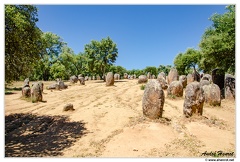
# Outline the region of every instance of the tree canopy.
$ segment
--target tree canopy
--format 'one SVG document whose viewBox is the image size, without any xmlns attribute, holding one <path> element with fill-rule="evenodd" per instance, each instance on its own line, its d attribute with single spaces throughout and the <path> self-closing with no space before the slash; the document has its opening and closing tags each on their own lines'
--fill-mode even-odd
<svg viewBox="0 0 240 162">
<path fill-rule="evenodd" d="M 94 73 L 99 74 L 103 76 L 108 68 L 115 62 L 117 57 L 118 57 L 118 52 L 117 45 L 112 41 L 110 37 L 106 37 L 108 38 L 103 39 L 100 41 L 93 40 L 88 44 L 85 45 L 85 49 L 84 53 L 85 53 L 87 58 L 87 62 L 88 70 L 92 73 Z"/>
<path fill-rule="evenodd" d="M 192 48 L 188 48 L 185 53 L 180 53 L 176 56 L 174 60 L 174 64 L 175 66 L 178 71 L 179 75 L 185 75 L 189 73 L 191 69 L 191 68 L 196 69 L 197 64 L 198 65 L 201 58 L 200 52 L 199 51 Z"/>
<path fill-rule="evenodd" d="M 221 15 L 222 14 L 214 14 L 210 19 L 213 23 L 211 27 L 208 28 L 205 32 L 202 37 L 202 39 L 199 45 L 201 53 L 202 53 L 202 58 L 200 66 L 204 71 L 209 72 L 213 69 L 215 68 L 219 68 L 226 72 L 235 73 L 235 5 L 230 5 L 226 7 L 227 11 L 227 12 Z"/>
<path fill-rule="evenodd" d="M 40 58 L 40 53 L 42 49 L 41 30 L 35 25 L 38 20 L 37 15 L 37 8 L 31 5 L 5 5 L 5 81 L 10 82 L 13 80 L 19 80 L 21 76 L 27 76 L 31 72 L 32 68 L 29 67 L 33 66 Z"/>
</svg>

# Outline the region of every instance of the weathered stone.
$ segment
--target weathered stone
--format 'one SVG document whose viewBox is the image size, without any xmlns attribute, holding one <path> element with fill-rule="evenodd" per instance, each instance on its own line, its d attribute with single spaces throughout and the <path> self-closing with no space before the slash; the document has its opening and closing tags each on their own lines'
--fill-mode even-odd
<svg viewBox="0 0 240 162">
<path fill-rule="evenodd" d="M 162 72 L 158 74 L 159 75 L 157 76 L 162 75 L 166 81 L 166 74 L 163 72 Z"/>
<path fill-rule="evenodd" d="M 183 96 L 183 87 L 181 81 L 172 81 L 167 90 L 167 95 L 171 95 L 179 97 Z"/>
<path fill-rule="evenodd" d="M 116 73 L 115 75 L 114 73 L 114 80 L 120 80 L 120 75 Z"/>
<path fill-rule="evenodd" d="M 40 81 L 38 82 L 40 86 L 40 88 L 43 94 L 44 84 Z"/>
<path fill-rule="evenodd" d="M 23 87 L 22 90 L 22 96 L 27 98 L 31 97 L 31 90 L 29 86 L 25 86 L 27 87 Z"/>
<path fill-rule="evenodd" d="M 209 85 L 211 83 L 207 80 L 201 80 L 200 82 L 200 86 L 203 87 L 205 85 Z"/>
<path fill-rule="evenodd" d="M 134 79 L 132 74 L 131 76 L 130 74 L 130 79 L 129 77 L 130 80 Z"/>
<path fill-rule="evenodd" d="M 221 98 L 225 98 L 224 94 L 225 96 L 224 87 L 225 75 L 224 71 L 220 70 L 222 69 L 215 68 L 217 69 L 212 70 L 212 79 L 213 83 L 218 85 L 220 89 L 221 93 Z"/>
<path fill-rule="evenodd" d="M 235 99 L 235 77 L 229 74 L 226 74 L 225 77 L 225 99 Z"/>
<path fill-rule="evenodd" d="M 161 118 L 163 113 L 163 108 L 165 100 L 164 92 L 161 87 L 160 83 L 156 80 L 151 80 L 146 84 L 143 96 L 142 103 L 143 114 L 147 117 L 151 119 L 154 119 Z"/>
<path fill-rule="evenodd" d="M 138 83 L 140 84 L 143 83 L 147 83 L 148 81 L 148 79 L 146 75 L 140 75 L 138 79 Z"/>
<path fill-rule="evenodd" d="M 135 73 L 133 76 L 133 79 L 136 79 L 137 78 Z"/>
<path fill-rule="evenodd" d="M 128 74 L 126 73 L 124 73 L 124 79 L 128 79 Z"/>
<path fill-rule="evenodd" d="M 87 81 L 89 80 L 89 77 L 87 76 L 85 76 L 84 80 Z"/>
<path fill-rule="evenodd" d="M 65 85 L 63 81 L 59 81 L 58 84 L 60 89 L 65 89 L 69 86 L 67 85 Z"/>
<path fill-rule="evenodd" d="M 204 74 L 201 79 L 202 80 L 208 80 L 211 84 L 212 82 L 212 76 L 209 74 Z"/>
<path fill-rule="evenodd" d="M 167 81 L 170 86 L 171 82 L 176 81 L 177 81 L 179 76 L 178 77 L 178 72 L 175 68 L 171 68 L 171 69 L 168 75 L 167 80 Z"/>
<path fill-rule="evenodd" d="M 94 76 L 93 75 L 92 80 L 96 80 L 96 77 Z"/>
<path fill-rule="evenodd" d="M 85 78 L 83 77 L 78 77 L 78 79 L 80 83 L 80 85 L 85 85 Z"/>
<path fill-rule="evenodd" d="M 63 111 L 76 110 L 73 108 L 73 104 L 69 103 L 65 105 L 63 109 Z"/>
<path fill-rule="evenodd" d="M 181 75 L 179 78 L 179 82 L 180 80 L 184 89 L 187 85 L 187 79 L 186 75 Z"/>
<path fill-rule="evenodd" d="M 187 85 L 193 82 L 194 82 L 194 78 L 193 74 L 188 74 L 187 77 Z"/>
<path fill-rule="evenodd" d="M 77 83 L 78 81 L 78 77 L 77 77 L 74 75 L 70 77 L 70 82 L 73 83 Z"/>
<path fill-rule="evenodd" d="M 216 106 L 220 106 L 221 104 L 221 100 L 220 89 L 218 85 L 214 84 L 208 84 L 210 85 L 205 85 L 202 87 L 204 91 L 205 102 L 208 103 L 210 104 L 208 105 Z"/>
<path fill-rule="evenodd" d="M 167 82 L 166 82 L 165 78 L 161 75 L 159 74 L 157 78 L 157 80 L 161 85 L 162 89 L 164 89 L 164 90 L 168 88 Z"/>
<path fill-rule="evenodd" d="M 114 76 L 112 72 L 108 72 L 106 78 L 106 86 L 110 86 L 114 85 Z"/>
<path fill-rule="evenodd" d="M 200 87 L 200 83 L 195 81 L 195 82 L 190 83 L 186 86 L 185 95 L 184 103 L 183 108 L 183 114 L 187 117 L 193 116 L 191 115 L 194 113 L 198 113 L 196 114 L 202 115 L 203 111 L 203 106 L 205 98 L 204 97 L 204 92 L 201 86 Z"/>
<path fill-rule="evenodd" d="M 147 78 L 150 79 L 151 79 L 151 73 L 149 71 L 147 74 Z"/>
<path fill-rule="evenodd" d="M 50 85 L 46 88 L 50 90 L 53 89 L 60 90 L 60 87 L 58 83 L 55 83 Z"/>
<path fill-rule="evenodd" d="M 32 102 L 42 101 L 42 95 L 41 84 L 40 86 L 39 82 L 35 83 L 34 83 L 31 89 L 31 94 Z"/>
<path fill-rule="evenodd" d="M 30 87 L 29 84 L 29 78 L 27 78 L 24 80 L 24 84 L 23 87 Z"/>
<path fill-rule="evenodd" d="M 98 74 L 97 76 L 97 80 L 101 80 L 101 78 Z"/>
<path fill-rule="evenodd" d="M 80 77 L 84 77 L 83 74 L 79 74 L 78 77 L 79 78 Z"/>
<path fill-rule="evenodd" d="M 157 77 L 154 75 L 152 75 L 151 78 L 154 79 Z"/>
</svg>

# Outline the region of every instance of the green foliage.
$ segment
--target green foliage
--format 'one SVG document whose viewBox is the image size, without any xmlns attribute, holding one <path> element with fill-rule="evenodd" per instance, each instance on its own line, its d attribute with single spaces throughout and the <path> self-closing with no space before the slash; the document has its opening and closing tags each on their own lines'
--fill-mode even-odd
<svg viewBox="0 0 240 162">
<path fill-rule="evenodd" d="M 145 85 L 141 85 L 140 88 L 141 90 L 145 90 Z"/>
<path fill-rule="evenodd" d="M 69 79 L 69 75 L 67 73 L 66 69 L 64 65 L 59 62 L 61 61 L 59 61 L 55 62 L 51 67 L 50 70 L 50 74 L 54 80 L 58 78 L 65 79 Z"/>
<path fill-rule="evenodd" d="M 201 57 L 200 53 L 199 51 L 192 48 L 188 48 L 190 49 L 187 49 L 185 53 L 180 53 L 176 56 L 174 60 L 174 64 L 180 76 L 181 75 L 186 75 L 190 72 L 191 68 L 196 68 L 196 65 L 198 65 L 200 61 Z"/>
<path fill-rule="evenodd" d="M 235 5 L 230 5 L 225 8 L 229 11 L 221 15 L 222 14 L 214 14 L 210 19 L 213 23 L 211 27 L 208 28 L 205 32 L 202 37 L 202 39 L 199 45 L 202 53 L 202 59 L 200 65 L 200 66 L 205 72 L 209 72 L 213 69 L 218 67 L 222 69 L 226 72 L 235 73 Z"/>
<path fill-rule="evenodd" d="M 104 73 L 105 75 L 106 70 L 110 68 L 111 65 L 115 62 L 118 55 L 118 51 L 117 46 L 110 38 L 110 37 L 105 38 L 107 39 L 103 39 L 100 41 L 91 40 L 90 44 L 85 45 L 85 52 L 87 60 L 87 67 L 89 72 L 99 74 L 102 76 Z"/>
<path fill-rule="evenodd" d="M 128 69 L 127 74 L 132 75 L 134 75 L 135 73 L 136 77 L 140 77 L 139 76 L 144 74 L 144 71 L 143 70 L 135 69 L 131 69 L 133 70 L 129 70 Z"/>
<path fill-rule="evenodd" d="M 39 62 L 35 64 L 33 73 L 30 77 L 30 79 L 35 80 L 49 80 L 54 78 L 56 78 L 50 75 L 52 74 L 50 71 L 54 63 L 55 63 L 59 60 L 59 56 L 63 49 L 66 51 L 69 50 L 68 52 L 72 50 L 67 49 L 66 45 L 63 41 L 61 37 L 55 34 L 50 32 L 46 32 L 41 35 L 41 37 L 43 44 L 43 48 L 40 54 L 41 56 L 41 58 Z M 53 68 L 56 69 L 56 67 Z"/>
<path fill-rule="evenodd" d="M 41 32 L 36 25 L 37 20 L 38 22 L 37 13 L 37 8 L 31 5 L 5 5 L 5 81 L 10 82 L 14 80 L 18 80 L 22 76 L 26 77 L 31 73 L 32 67 L 36 62 L 40 59 L 39 54 L 42 49 Z"/>
<path fill-rule="evenodd" d="M 158 69 L 157 67 L 158 73 L 164 72 L 167 76 L 172 67 L 171 65 L 165 65 L 167 66 L 161 65 L 159 65 Z"/>
<path fill-rule="evenodd" d="M 148 66 L 144 69 L 143 70 L 146 75 L 149 71 L 151 74 L 152 75 L 158 76 L 157 75 L 157 68 L 154 66 Z"/>
<path fill-rule="evenodd" d="M 109 67 L 111 68 L 108 69 L 109 72 L 113 72 L 114 74 L 117 73 L 121 75 L 119 76 L 123 76 L 125 72 L 126 74 L 127 70 L 123 67 L 121 66 L 117 66 L 113 65 Z"/>
</svg>

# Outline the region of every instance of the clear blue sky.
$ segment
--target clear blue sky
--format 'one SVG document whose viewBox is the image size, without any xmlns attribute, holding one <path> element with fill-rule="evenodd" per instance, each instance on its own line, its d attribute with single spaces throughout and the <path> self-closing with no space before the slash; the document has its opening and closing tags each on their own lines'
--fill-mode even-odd
<svg viewBox="0 0 240 162">
<path fill-rule="evenodd" d="M 190 47 L 197 48 L 205 29 L 213 23 L 208 19 L 215 13 L 224 14 L 226 5 L 37 5 L 39 22 L 36 25 L 44 32 L 48 31 L 56 34 L 60 36 L 76 54 L 84 51 L 84 45 L 90 43 L 91 40 L 100 40 L 109 36 L 117 45 L 119 54 L 115 65 L 119 65 L 124 67 L 128 70 L 135 69 L 142 69 L 147 66 L 172 65 L 175 57 L 178 53 L 187 51 L 185 50 Z"/>
</svg>

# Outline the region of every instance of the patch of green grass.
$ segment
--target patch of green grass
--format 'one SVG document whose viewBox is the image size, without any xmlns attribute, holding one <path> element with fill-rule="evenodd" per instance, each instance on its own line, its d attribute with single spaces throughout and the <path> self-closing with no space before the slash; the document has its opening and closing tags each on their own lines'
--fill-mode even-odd
<svg viewBox="0 0 240 162">
<path fill-rule="evenodd" d="M 140 88 L 142 90 L 146 89 L 145 88 L 145 85 L 141 85 Z"/>
<path fill-rule="evenodd" d="M 167 96 L 172 99 L 176 99 L 176 95 L 171 94 L 169 95 Z"/>
</svg>

